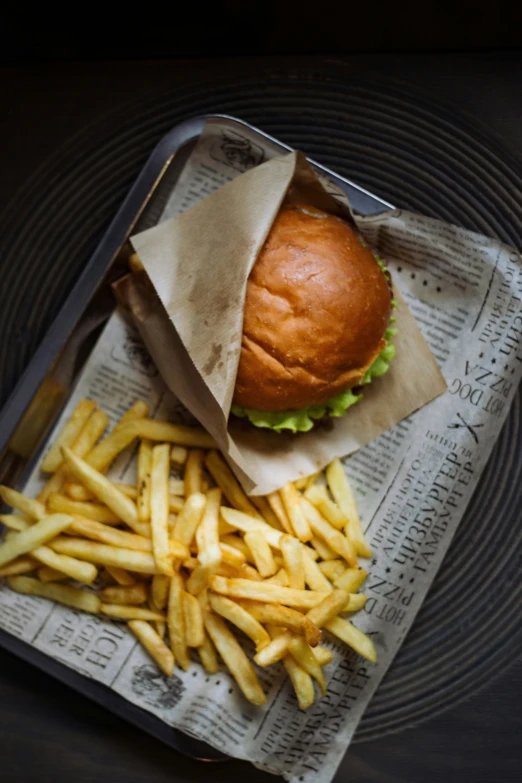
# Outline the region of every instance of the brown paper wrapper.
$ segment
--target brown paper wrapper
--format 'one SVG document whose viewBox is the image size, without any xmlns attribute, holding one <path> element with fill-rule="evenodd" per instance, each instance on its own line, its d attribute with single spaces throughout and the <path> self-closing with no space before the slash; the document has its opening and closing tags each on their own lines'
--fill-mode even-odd
<svg viewBox="0 0 522 783">
<path fill-rule="evenodd" d="M 333 458 L 351 454 L 445 391 L 446 384 L 437 364 L 405 302 L 395 293 L 398 304 L 396 312 L 396 355 L 387 374 L 365 387 L 363 400 L 353 406 L 343 418 L 329 420 L 307 433 L 281 434 L 228 420 L 233 395 L 241 344 L 244 301 L 248 276 L 282 203 L 306 203 L 354 222 L 348 208 L 330 196 L 302 153 L 293 153 L 266 162 L 233 180 L 184 213 L 131 238 L 147 274 L 128 275 L 117 287 L 117 296 L 132 314 L 150 353 L 169 388 L 214 437 L 247 492 L 262 495 L 323 467 Z"/>
</svg>

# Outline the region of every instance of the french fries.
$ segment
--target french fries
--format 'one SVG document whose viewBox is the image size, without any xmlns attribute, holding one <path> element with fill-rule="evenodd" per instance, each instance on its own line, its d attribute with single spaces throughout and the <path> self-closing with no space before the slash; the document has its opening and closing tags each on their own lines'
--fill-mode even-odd
<svg viewBox="0 0 522 783">
<path fill-rule="evenodd" d="M 105 476 L 93 468 L 86 462 L 74 454 L 71 450 L 64 448 L 63 452 L 65 461 L 72 473 L 90 489 L 97 498 L 116 514 L 118 518 L 127 524 L 134 532 L 142 534 L 144 530 L 143 523 L 138 522 L 137 509 L 135 503 L 114 486 Z"/>
<path fill-rule="evenodd" d="M 204 513 L 207 500 L 205 495 L 201 493 L 193 493 L 186 501 L 175 522 L 173 532 L 173 537 L 178 541 L 186 546 L 190 546 Z"/>
<path fill-rule="evenodd" d="M 204 630 L 202 612 L 198 599 L 194 596 L 186 591 L 183 592 L 183 607 L 185 631 L 185 639 L 187 647 L 199 648 L 203 646 L 205 637 Z"/>
<path fill-rule="evenodd" d="M 222 617 L 209 612 L 205 614 L 204 621 L 206 630 L 226 665 L 243 693 L 251 703 L 259 705 L 266 703 L 266 697 L 261 687 L 254 669 L 240 645 Z"/>
<path fill-rule="evenodd" d="M 139 640 L 163 673 L 167 676 L 172 676 L 174 669 L 174 656 L 163 640 L 147 621 L 133 620 L 128 623 L 130 629 Z"/>
<path fill-rule="evenodd" d="M 209 598 L 210 605 L 213 610 L 237 627 L 256 644 L 256 649 L 259 650 L 266 646 L 270 641 L 270 637 L 267 632 L 259 622 L 245 609 L 237 603 L 223 596 L 210 593 Z"/>
<path fill-rule="evenodd" d="M 182 576 L 178 573 L 174 573 L 170 580 L 170 587 L 168 601 L 168 630 L 171 647 L 174 654 L 175 659 L 182 669 L 187 670 L 190 665 L 190 660 L 186 638 L 185 627 L 184 592 Z"/>
<path fill-rule="evenodd" d="M 254 563 L 260 575 L 264 578 L 272 576 L 277 570 L 277 567 L 269 545 L 262 531 L 255 529 L 245 533 L 244 539 L 251 552 Z"/>
<path fill-rule="evenodd" d="M 346 529 L 346 533 L 353 542 L 357 553 L 362 557 L 367 558 L 371 558 L 371 550 L 366 541 L 362 530 L 359 516 L 351 488 L 341 463 L 339 459 L 335 459 L 326 469 L 326 474 L 328 483 L 333 496 L 346 517 L 349 520 Z"/>
<path fill-rule="evenodd" d="M 78 437 L 86 422 L 90 418 L 96 407 L 95 402 L 86 399 L 82 399 L 61 431 L 44 458 L 41 464 L 41 470 L 46 473 L 55 473 L 61 465 L 63 461 L 61 450 L 63 446 L 71 446 Z"/>
<path fill-rule="evenodd" d="M 313 704 L 315 696 L 312 678 L 297 662 L 291 655 L 286 655 L 283 659 L 283 664 L 289 676 L 295 691 L 297 697 L 299 708 L 303 710 L 308 708 Z"/>
<path fill-rule="evenodd" d="M 32 578 L 23 576 L 12 576 L 7 579 L 8 586 L 16 592 L 45 598 L 70 607 L 90 613 L 97 614 L 101 611 L 101 602 L 99 597 L 95 594 L 68 586 L 52 583 L 44 583 Z"/>
<path fill-rule="evenodd" d="M 106 524 L 117 524 L 121 521 L 115 513 L 106 506 L 98 503 L 90 502 L 74 501 L 62 494 L 58 493 L 51 493 L 48 500 L 47 505 L 48 509 L 54 512 L 69 514 L 73 516 L 78 516 L 85 517 L 91 520 Z"/>
<path fill-rule="evenodd" d="M 66 515 L 54 514 L 43 518 L 24 531 L 17 533 L 11 538 L 0 545 L 0 567 L 10 562 L 20 556 L 28 553 L 39 547 L 54 538 L 60 533 L 70 526 L 73 521 L 72 517 Z"/>
<path fill-rule="evenodd" d="M 203 463 L 205 456 L 205 452 L 201 449 L 190 449 L 185 465 L 184 487 L 183 487 L 185 498 L 189 498 L 191 494 L 203 491 L 203 483 L 204 479 L 203 472 Z"/>
<path fill-rule="evenodd" d="M 152 548 L 159 572 L 171 576 L 173 572 L 172 560 L 169 549 L 168 516 L 169 512 L 168 485 L 168 480 L 170 465 L 170 452 L 168 444 L 162 444 L 154 446 L 152 454 L 150 506 L 151 518 Z"/>
<path fill-rule="evenodd" d="M 377 658 L 372 640 L 350 622 L 352 615 L 364 607 L 367 597 L 357 592 L 368 573 L 358 567 L 357 555 L 368 551 L 350 489 L 339 460 L 328 467 L 327 478 L 333 501 L 317 474 L 287 485 L 265 497 L 248 497 L 210 437 L 203 430 L 150 419 L 147 403 L 137 400 L 105 439 L 100 440 L 109 418 L 92 403 L 83 400 L 48 451 L 43 464 L 50 477 L 37 501 L 7 487 L 0 487 L 0 496 L 14 511 L 0 516 L 8 530 L 0 547 L 0 574 L 12 589 L 125 623 L 167 677 L 172 675 L 176 664 L 185 671 L 193 664 L 191 650 L 195 650 L 207 673 L 219 671 L 218 654 L 248 700 L 261 706 L 267 699 L 240 641 L 243 634 L 255 644 L 254 661 L 263 668 L 281 661 L 291 679 L 301 710 L 314 702 L 314 680 L 322 694 L 327 690 L 323 668 L 331 662 L 333 654 L 319 644 L 323 633 L 331 634 L 371 662 Z M 136 443 L 136 477 L 123 484 L 113 480 L 108 468 L 120 453 Z M 93 586 L 88 591 L 77 588 L 78 582 Z M 97 581 L 99 567 L 105 570 Z"/>
<path fill-rule="evenodd" d="M 145 583 L 139 583 L 131 586 L 124 586 L 106 587 L 101 591 L 100 596 L 103 604 L 120 604 L 125 605 L 140 606 L 146 602 L 147 598 L 147 589 Z M 160 609 L 165 607 L 156 607 Z"/>
<path fill-rule="evenodd" d="M 312 534 L 308 520 L 303 512 L 300 501 L 300 495 L 293 484 L 290 482 L 282 487 L 280 491 L 281 497 L 293 531 L 295 536 L 302 542 L 308 541 L 312 538 Z"/>
<path fill-rule="evenodd" d="M 137 474 L 138 498 L 137 496 L 138 519 L 142 522 L 148 522 L 150 518 L 150 505 L 152 454 L 152 446 L 148 441 L 142 440 L 138 451 Z"/>
<path fill-rule="evenodd" d="M 283 557 L 284 567 L 288 576 L 289 586 L 300 590 L 304 590 L 305 584 L 305 575 L 303 559 L 303 548 L 301 543 L 293 537 L 288 535 L 283 535 L 280 540 L 281 551 Z"/>
<path fill-rule="evenodd" d="M 345 558 L 348 564 L 353 567 L 357 562 L 355 549 L 350 539 L 331 526 L 310 502 L 306 498 L 302 498 L 301 503 L 304 513 L 309 522 L 314 533 L 328 544 L 330 548 Z"/>
<path fill-rule="evenodd" d="M 178 466 L 183 466 L 186 462 L 188 455 L 188 451 L 185 447 L 173 445 L 171 450 L 170 457 L 172 463 Z"/>
</svg>

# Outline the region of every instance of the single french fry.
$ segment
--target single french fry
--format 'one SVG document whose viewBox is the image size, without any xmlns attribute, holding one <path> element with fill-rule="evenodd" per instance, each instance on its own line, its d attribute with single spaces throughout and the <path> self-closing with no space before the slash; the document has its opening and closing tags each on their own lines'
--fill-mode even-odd
<svg viewBox="0 0 522 783">
<path fill-rule="evenodd" d="M 280 495 L 278 491 L 267 494 L 266 499 L 270 507 L 278 521 L 281 529 L 288 534 L 293 534 L 289 518 L 286 512 Z"/>
<path fill-rule="evenodd" d="M 11 538 L 0 545 L 0 567 L 46 543 L 70 526 L 73 521 L 72 517 L 65 515 L 56 514 L 45 517 L 37 522 L 26 530 L 15 534 L 13 538 Z"/>
<path fill-rule="evenodd" d="M 15 509 L 21 512 L 21 514 L 35 520 L 39 520 L 45 517 L 47 514 L 45 507 L 42 503 L 36 500 L 27 498 L 21 493 L 6 486 L 0 485 L 0 496 L 5 503 Z"/>
<path fill-rule="evenodd" d="M 109 466 L 120 453 L 130 446 L 138 435 L 137 428 L 138 423 L 143 420 L 139 419 L 125 423 L 120 426 L 113 429 L 111 433 L 93 448 L 86 457 L 87 464 L 99 472 L 104 473 Z"/>
<path fill-rule="evenodd" d="M 137 510 L 135 503 L 118 490 L 105 476 L 93 468 L 83 460 L 75 455 L 71 450 L 63 448 L 65 462 L 73 474 L 91 490 L 101 502 L 109 508 L 133 530 L 137 533 L 141 533 L 143 529 L 138 521 Z"/>
<path fill-rule="evenodd" d="M 287 655 L 290 640 L 295 637 L 288 631 L 276 636 L 265 646 L 254 655 L 254 660 L 256 664 L 262 667 L 266 667 L 274 664 L 280 661 Z M 273 630 L 272 626 L 268 626 L 269 630 Z"/>
<path fill-rule="evenodd" d="M 337 559 L 333 560 L 330 560 L 319 563 L 318 566 L 321 571 L 327 579 L 334 583 L 347 569 L 344 561 Z"/>
<path fill-rule="evenodd" d="M 40 546 L 32 549 L 31 554 L 34 558 L 47 567 L 54 569 L 77 581 L 87 584 L 92 584 L 96 578 L 98 574 L 97 568 L 92 564 L 66 555 L 57 553 L 47 546 Z"/>
<path fill-rule="evenodd" d="M 128 587 L 132 586 L 136 584 L 136 579 L 129 572 L 124 569 L 114 566 L 106 565 L 105 569 L 118 585 Z"/>
<path fill-rule="evenodd" d="M 204 616 L 205 628 L 226 665 L 244 695 L 251 703 L 259 705 L 266 703 L 266 697 L 261 687 L 252 665 L 235 637 L 226 624 L 222 617 L 211 612 L 207 612 Z"/>
<path fill-rule="evenodd" d="M 158 574 L 157 567 L 152 552 L 138 551 L 117 547 L 83 539 L 65 536 L 60 536 L 50 543 L 51 548 L 58 552 L 82 559 L 96 564 L 149 574 Z"/>
<path fill-rule="evenodd" d="M 260 516 L 256 508 L 245 493 L 224 459 L 217 451 L 213 450 L 206 455 L 205 464 L 208 470 L 222 491 L 229 504 L 238 510 L 256 517 Z"/>
<path fill-rule="evenodd" d="M 161 638 L 148 622 L 133 620 L 128 623 L 130 629 L 139 640 L 151 657 L 157 664 L 161 671 L 168 677 L 172 676 L 174 669 L 174 655 Z"/>
<path fill-rule="evenodd" d="M 143 583 L 138 583 L 134 585 L 126 587 L 120 586 L 106 587 L 101 591 L 100 596 L 103 604 L 116 604 L 138 606 L 143 605 L 147 599 L 147 586 Z M 161 607 L 156 608 L 161 610 Z"/>
<path fill-rule="evenodd" d="M 365 539 L 352 490 L 340 460 L 335 458 L 328 466 L 326 470 L 326 474 L 328 483 L 333 496 L 339 506 L 349 521 L 345 529 L 345 533 L 352 541 L 358 555 L 365 558 L 371 558 L 371 550 Z"/>
<path fill-rule="evenodd" d="M 82 484 L 70 482 L 65 482 L 63 486 L 63 493 L 73 500 L 80 501 L 90 501 L 94 499 L 94 495 L 85 487 Z"/>
<path fill-rule="evenodd" d="M 320 666 L 324 666 L 332 662 L 333 658 L 332 652 L 326 648 L 320 645 L 315 646 L 317 647 L 312 648 L 313 653 L 315 656 Z"/>
<path fill-rule="evenodd" d="M 362 585 L 368 575 L 367 571 L 363 569 L 353 568 L 348 568 L 338 577 L 334 581 L 335 586 L 340 589 L 342 589 L 350 593 L 356 593 Z"/>
<path fill-rule="evenodd" d="M 304 550 L 303 555 L 304 577 L 308 587 L 313 590 L 323 591 L 324 593 L 331 592 L 333 588 L 330 582 L 324 575 L 318 565 L 309 555 L 308 550 Z"/>
<path fill-rule="evenodd" d="M 303 512 L 300 501 L 301 497 L 293 484 L 290 482 L 279 490 L 285 509 L 290 520 L 291 526 L 294 534 L 300 541 L 304 542 L 309 541 L 312 537 L 309 521 Z"/>
<path fill-rule="evenodd" d="M 335 636 L 353 649 L 360 655 L 374 664 L 377 659 L 377 655 L 375 647 L 371 639 L 365 634 L 348 621 L 337 617 L 325 624 L 325 628 Z"/>
<path fill-rule="evenodd" d="M 7 579 L 8 586 L 13 590 L 20 593 L 42 597 L 89 613 L 99 614 L 101 607 L 101 603 L 99 597 L 93 593 L 84 591 L 80 589 L 54 583 L 45 583 L 33 578 L 22 576 L 14 576 Z"/>
<path fill-rule="evenodd" d="M 37 574 L 38 579 L 43 582 L 53 582 L 62 581 L 68 578 L 66 574 L 53 568 L 43 566 L 38 569 Z"/>
<path fill-rule="evenodd" d="M 244 539 L 251 552 L 256 567 L 259 573 L 263 578 L 272 576 L 276 572 L 277 568 L 269 545 L 262 531 L 258 530 L 252 530 L 244 534 Z"/>
<path fill-rule="evenodd" d="M 314 647 L 319 643 L 321 636 L 321 631 L 307 616 L 298 611 L 284 606 L 245 600 L 240 600 L 239 603 L 256 619 L 261 623 L 275 626 L 285 628 L 294 633 L 304 636 L 307 642 L 310 646 Z"/>
<path fill-rule="evenodd" d="M 32 556 L 24 555 L 17 558 L 6 565 L 0 568 L 0 578 L 10 576 L 26 574 L 38 568 L 39 564 Z"/>
<path fill-rule="evenodd" d="M 101 602 L 100 612 L 115 619 L 130 620 L 159 621 L 163 621 L 166 619 L 164 614 L 139 606 L 119 604 L 110 604 Z"/>
<path fill-rule="evenodd" d="M 173 574 L 173 564 L 169 549 L 168 518 L 169 513 L 168 484 L 170 465 L 169 454 L 170 450 L 167 443 L 154 446 L 152 454 L 151 483 L 151 494 L 150 498 L 151 512 L 151 527 L 153 552 L 159 571 L 164 574 L 169 575 Z"/>
<path fill-rule="evenodd" d="M 116 430 L 130 421 L 133 421 L 139 419 L 147 418 L 149 414 L 149 405 L 144 401 L 138 398 L 134 403 L 126 412 L 115 427 Z"/>
<path fill-rule="evenodd" d="M 174 539 L 189 547 L 195 535 L 196 530 L 201 522 L 207 501 L 206 496 L 200 493 L 194 493 L 187 499 L 174 524 L 172 535 Z"/>
<path fill-rule="evenodd" d="M 250 500 L 255 508 L 256 508 L 259 515 L 265 522 L 275 529 L 279 531 L 285 532 L 282 527 L 277 517 L 273 511 L 266 497 L 264 496 L 252 496 Z"/>
<path fill-rule="evenodd" d="M 338 554 L 322 539 L 317 536 L 313 536 L 310 543 L 317 556 L 315 559 L 319 558 L 324 561 L 334 560 L 338 558 Z"/>
<path fill-rule="evenodd" d="M 260 519 L 252 517 L 238 510 L 226 507 L 221 507 L 221 515 L 225 522 L 235 529 L 243 531 L 245 533 L 254 530 L 260 530 L 264 535 L 267 541 L 272 548 L 280 549 L 280 541 L 282 534 Z"/>
<path fill-rule="evenodd" d="M 61 466 L 63 459 L 61 452 L 62 446 L 71 446 L 79 435 L 85 424 L 96 408 L 96 403 L 90 400 L 82 399 L 79 403 L 55 440 L 43 460 L 40 467 L 43 472 L 50 473 L 54 473 Z"/>
<path fill-rule="evenodd" d="M 155 441 L 168 442 L 181 446 L 199 448 L 205 449 L 216 448 L 216 444 L 214 440 L 206 431 L 199 427 L 192 427 L 174 424 L 164 421 L 148 419 L 142 419 L 134 423 L 136 426 L 136 434 L 141 438 L 146 438 Z"/>
<path fill-rule="evenodd" d="M 186 462 L 188 455 L 188 451 L 185 447 L 181 446 L 174 445 L 171 450 L 170 457 L 172 463 L 179 466 L 183 466 Z"/>
<path fill-rule="evenodd" d="M 106 506 L 98 503 L 78 501 L 75 501 L 60 493 L 53 493 L 49 496 L 48 503 L 48 509 L 53 512 L 60 513 L 66 513 L 75 516 L 80 516 L 98 522 L 106 524 L 106 525 L 122 523 L 118 516 Z"/>
<path fill-rule="evenodd" d="M 303 559 L 303 546 L 300 541 L 292 536 L 286 534 L 282 536 L 280 542 L 284 565 L 285 570 L 288 576 L 289 587 L 304 590 L 305 586 L 305 575 Z"/>
<path fill-rule="evenodd" d="M 351 615 L 362 610 L 365 606 L 367 602 L 368 598 L 366 595 L 359 593 L 355 594 L 350 594 L 350 600 L 343 612 L 347 612 Z"/>
<path fill-rule="evenodd" d="M 348 522 L 348 519 L 340 507 L 329 498 L 326 486 L 314 484 L 305 493 L 305 497 L 312 503 L 331 525 L 338 530 L 342 530 Z"/>
<path fill-rule="evenodd" d="M 185 483 L 184 479 L 178 479 L 170 477 L 168 483 L 168 488 L 169 494 L 177 496 L 184 497 L 185 491 Z"/>
<path fill-rule="evenodd" d="M 198 648 L 204 645 L 204 630 L 202 612 L 198 599 L 193 595 L 184 590 L 183 595 L 183 610 L 184 616 L 185 638 L 187 647 Z"/>
<path fill-rule="evenodd" d="M 151 586 L 151 603 L 153 608 L 157 610 L 163 610 L 167 606 L 170 583 L 170 578 L 163 574 L 158 574 L 153 576 Z"/>
<path fill-rule="evenodd" d="M 185 465 L 184 482 L 184 493 L 186 499 L 193 493 L 202 492 L 203 472 L 203 464 L 205 453 L 202 449 L 190 449 Z"/>
<path fill-rule="evenodd" d="M 0 523 L 6 526 L 9 530 L 20 531 L 25 530 L 33 524 L 34 524 L 34 518 L 30 519 L 26 516 L 14 514 L 6 514 L 4 515 L 0 515 Z"/>
<path fill-rule="evenodd" d="M 284 568 L 281 568 L 272 576 L 264 580 L 264 581 L 269 583 L 276 584 L 287 587 L 290 586 L 289 578 Z"/>
<path fill-rule="evenodd" d="M 152 457 L 152 446 L 147 440 L 141 440 L 138 452 L 137 471 L 137 477 L 138 495 L 137 499 L 138 519 L 142 522 L 148 522 L 150 519 L 150 503 L 151 481 Z"/>
<path fill-rule="evenodd" d="M 294 485 L 297 490 L 303 490 L 306 488 L 307 484 L 307 477 L 302 477 L 298 479 L 296 479 L 293 483 Z"/>
<path fill-rule="evenodd" d="M 303 669 L 316 680 L 323 696 L 326 694 L 326 682 L 320 665 L 315 657 L 312 649 L 302 637 L 295 637 L 289 640 L 288 647 L 289 651 L 299 665 Z"/>
<path fill-rule="evenodd" d="M 188 652 L 185 629 L 184 596 L 183 580 L 180 574 L 175 572 L 170 579 L 170 584 L 168 602 L 168 610 L 167 617 L 170 645 L 176 660 L 183 670 L 187 670 L 190 665 L 190 657 Z"/>
<path fill-rule="evenodd" d="M 208 597 L 210 605 L 213 610 L 238 628 L 256 644 L 256 649 L 260 650 L 270 642 L 270 637 L 267 632 L 259 622 L 245 609 L 237 603 L 223 596 L 209 593 Z"/>
<path fill-rule="evenodd" d="M 289 676 L 295 691 L 300 709 L 306 709 L 312 705 L 315 697 L 313 683 L 311 676 L 301 667 L 291 655 L 288 655 L 283 658 L 283 664 Z"/>
<path fill-rule="evenodd" d="M 153 547 L 151 539 L 137 534 L 131 533 L 103 525 L 103 524 L 79 517 L 75 517 L 69 532 L 116 547 L 144 552 L 153 552 Z M 170 557 L 185 558 L 189 555 L 189 549 L 173 539 L 168 544 Z"/>
<path fill-rule="evenodd" d="M 325 626 L 329 621 L 333 619 L 342 611 L 346 611 L 350 603 L 350 600 L 353 596 L 345 591 L 336 589 L 330 593 L 319 603 L 307 612 L 307 617 L 319 628 Z"/>
<path fill-rule="evenodd" d="M 219 670 L 219 664 L 216 652 L 213 643 L 204 629 L 204 633 L 203 642 L 197 649 L 201 662 L 205 669 L 209 673 L 217 673 Z"/>
<path fill-rule="evenodd" d="M 222 559 L 222 554 L 219 542 L 218 522 L 221 499 L 221 490 L 218 488 L 208 490 L 206 504 L 202 519 L 196 531 L 196 541 L 198 549 L 198 559 L 203 567 L 209 569 L 209 573 L 217 567 Z"/>
<path fill-rule="evenodd" d="M 215 592 L 237 598 L 242 598 L 269 603 L 276 603 L 291 607 L 298 607 L 302 609 L 310 609 L 323 601 L 325 593 L 314 591 L 298 590 L 288 587 L 283 587 L 265 582 L 256 582 L 246 579 L 229 579 L 214 575 L 209 575 L 209 587 Z"/>
<path fill-rule="evenodd" d="M 325 541 L 332 549 L 343 557 L 352 568 L 357 564 L 357 559 L 355 549 L 352 543 L 341 533 L 330 525 L 313 505 L 306 498 L 302 498 L 301 502 L 304 513 L 307 518 L 314 533 Z"/>
</svg>

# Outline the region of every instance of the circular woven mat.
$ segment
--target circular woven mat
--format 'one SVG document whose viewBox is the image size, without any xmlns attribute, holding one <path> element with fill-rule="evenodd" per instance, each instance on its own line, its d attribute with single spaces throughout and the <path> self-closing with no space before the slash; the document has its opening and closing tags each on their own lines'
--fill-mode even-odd
<svg viewBox="0 0 522 783">
<path fill-rule="evenodd" d="M 519 249 L 522 245 L 522 182 L 514 164 L 495 143 L 444 108 L 434 106 L 401 86 L 315 74 L 283 74 L 256 81 L 228 81 L 159 95 L 130 104 L 84 130 L 43 164 L 3 216 L 0 251 L 4 277 L 0 300 L 0 376 L 4 401 L 156 142 L 174 125 L 187 117 L 216 112 L 238 116 L 302 151 L 395 205 L 440 218 L 501 239 Z M 522 504 L 521 399 L 518 395 L 472 502 L 410 634 L 363 719 L 356 738 L 365 740 L 409 726 L 451 707 L 483 686 L 517 654 L 520 642 L 519 511 Z"/>
</svg>

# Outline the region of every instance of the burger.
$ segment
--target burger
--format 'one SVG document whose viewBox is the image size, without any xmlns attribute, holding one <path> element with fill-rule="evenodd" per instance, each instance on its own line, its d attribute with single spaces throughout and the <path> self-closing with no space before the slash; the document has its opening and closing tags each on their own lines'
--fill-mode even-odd
<svg viewBox="0 0 522 783">
<path fill-rule="evenodd" d="M 231 411 L 233 415 L 247 419 L 252 425 L 277 431 L 304 432 L 328 417 L 339 417 L 362 398 L 363 387 L 386 372 L 396 350 L 390 341 L 396 330 L 392 327 L 394 304 L 390 275 L 381 258 L 373 252 L 354 226 L 345 220 L 307 205 L 288 205 L 282 207 L 256 260 L 247 283 L 240 357 Z"/>
</svg>

